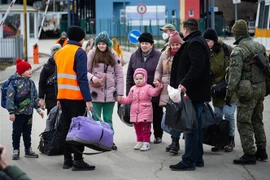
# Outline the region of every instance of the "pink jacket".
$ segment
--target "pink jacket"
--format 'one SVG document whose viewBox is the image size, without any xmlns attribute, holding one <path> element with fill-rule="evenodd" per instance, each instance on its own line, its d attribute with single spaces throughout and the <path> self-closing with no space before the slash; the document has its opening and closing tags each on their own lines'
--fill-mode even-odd
<svg viewBox="0 0 270 180">
<path fill-rule="evenodd" d="M 88 60 L 87 64 L 88 74 L 87 74 L 89 82 L 90 90 L 92 97 L 92 101 L 95 102 L 115 102 L 115 99 L 117 95 L 121 96 L 124 95 L 124 77 L 123 73 L 122 66 L 118 57 L 114 51 L 112 51 L 113 55 L 115 57 L 116 65 L 113 67 L 108 65 L 105 82 L 101 87 L 93 87 L 91 82 L 91 78 L 94 76 L 99 77 L 97 78 L 102 78 L 104 71 L 104 67 L 105 69 L 104 63 L 99 63 L 99 67 L 92 67 L 92 62 L 94 54 L 96 49 L 92 49 L 88 54 Z"/>
<path fill-rule="evenodd" d="M 155 97 L 159 95 L 163 87 L 161 83 L 159 87 L 154 88 L 150 85 L 145 83 L 141 86 L 134 85 L 130 90 L 127 97 L 122 97 L 121 102 L 123 104 L 131 104 L 130 115 L 130 122 L 136 123 L 141 122 L 152 122 L 153 120 L 153 112 L 152 105 L 151 101 L 152 97 Z M 147 79 L 147 73 L 143 68 L 139 68 L 135 70 L 134 77 L 138 72 L 139 71 L 144 73 L 144 78 L 146 83 Z"/>
</svg>

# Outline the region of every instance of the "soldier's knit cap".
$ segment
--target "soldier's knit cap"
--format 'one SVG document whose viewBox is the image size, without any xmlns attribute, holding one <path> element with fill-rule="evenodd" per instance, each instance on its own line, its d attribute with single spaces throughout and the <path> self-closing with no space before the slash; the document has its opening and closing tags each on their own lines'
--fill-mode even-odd
<svg viewBox="0 0 270 180">
<path fill-rule="evenodd" d="M 176 30 L 173 24 L 165 24 L 161 29 L 160 27 L 160 31 L 166 30 L 170 29 L 168 30 L 171 30 L 175 31 Z"/>
<path fill-rule="evenodd" d="M 248 33 L 248 29 L 246 21 L 242 19 L 238 20 L 237 20 L 232 27 L 232 33 L 235 35 L 247 35 Z"/>
<path fill-rule="evenodd" d="M 219 41 L 218 40 L 218 37 L 216 31 L 213 29 L 210 28 L 206 29 L 206 30 L 203 35 L 203 38 L 207 39 L 212 40 L 215 42 Z"/>
<path fill-rule="evenodd" d="M 83 38 L 84 40 L 85 34 L 84 30 L 80 27 L 78 26 L 70 26 L 68 29 L 68 36 L 69 40 L 73 40 L 78 42 L 82 40 Z"/>
<path fill-rule="evenodd" d="M 99 42 L 103 42 L 107 44 L 107 46 L 110 46 L 110 41 L 108 33 L 105 31 L 101 31 L 103 32 L 100 32 L 97 36 L 95 40 L 95 42 L 96 46 Z"/>
<path fill-rule="evenodd" d="M 143 42 L 148 42 L 152 44 L 154 43 L 153 37 L 152 34 L 148 33 L 149 32 L 146 32 L 142 33 L 138 39 L 140 43 Z"/>
</svg>

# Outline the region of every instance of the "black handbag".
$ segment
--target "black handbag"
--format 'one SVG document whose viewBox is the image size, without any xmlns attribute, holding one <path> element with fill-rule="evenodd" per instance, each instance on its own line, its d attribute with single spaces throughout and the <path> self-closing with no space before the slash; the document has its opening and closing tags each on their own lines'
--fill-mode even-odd
<svg viewBox="0 0 270 180">
<path fill-rule="evenodd" d="M 133 123 L 130 122 L 130 106 L 132 105 L 128 104 L 119 104 L 118 102 L 118 108 L 117 113 L 121 121 L 125 124 L 130 127 L 133 127 Z"/>
<path fill-rule="evenodd" d="M 214 96 L 224 98 L 226 96 L 226 92 L 227 82 L 224 80 L 222 80 L 222 81 L 216 84 L 215 84 L 211 87 L 212 93 Z"/>
<path fill-rule="evenodd" d="M 61 155 L 63 154 L 63 144 L 61 140 L 61 136 L 60 132 L 57 131 L 57 129 L 52 129 L 54 130 L 48 131 L 43 132 L 40 136 L 40 140 L 38 149 L 39 149 L 41 153 L 47 154 L 48 156 Z"/>
<path fill-rule="evenodd" d="M 166 106 L 166 110 L 165 125 L 166 125 L 178 131 L 185 132 L 189 132 L 194 130 L 197 126 L 197 120 L 196 113 L 195 111 L 192 103 L 188 96 L 184 96 L 181 92 L 181 102 L 179 103 L 174 103 L 170 98 Z"/>
</svg>

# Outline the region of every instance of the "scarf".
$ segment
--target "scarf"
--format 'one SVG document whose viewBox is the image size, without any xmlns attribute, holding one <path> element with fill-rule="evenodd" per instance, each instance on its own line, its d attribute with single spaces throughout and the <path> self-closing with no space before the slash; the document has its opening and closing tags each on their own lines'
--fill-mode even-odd
<svg viewBox="0 0 270 180">
<path fill-rule="evenodd" d="M 170 53 L 172 56 L 176 56 L 174 55 L 176 54 L 178 50 L 172 50 L 171 48 Z"/>
<path fill-rule="evenodd" d="M 150 55 L 153 49 L 151 49 L 146 53 L 142 52 L 142 56 L 144 59 L 145 62 L 146 60 Z"/>
</svg>

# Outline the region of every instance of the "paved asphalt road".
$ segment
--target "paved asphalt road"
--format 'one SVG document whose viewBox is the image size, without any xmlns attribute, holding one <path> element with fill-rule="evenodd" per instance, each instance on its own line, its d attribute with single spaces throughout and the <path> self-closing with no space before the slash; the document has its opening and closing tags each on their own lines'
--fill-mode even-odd
<svg viewBox="0 0 270 180">
<path fill-rule="evenodd" d="M 170 143 L 170 136 L 164 132 L 163 142 L 157 145 L 152 143 L 154 138 L 151 136 L 151 151 L 143 152 L 132 150 L 136 140 L 134 129 L 123 124 L 119 119 L 116 113 L 115 107 L 113 118 L 115 132 L 114 141 L 118 147 L 118 151 L 113 151 L 91 156 L 84 156 L 86 162 L 96 165 L 96 171 L 75 172 L 62 169 L 63 156 L 48 156 L 41 154 L 39 158 L 35 159 L 28 159 L 23 156 L 24 146 L 21 140 L 21 159 L 17 161 L 9 160 L 10 164 L 18 165 L 21 168 L 34 180 L 87 180 L 85 179 L 97 180 L 156 180 L 160 179 L 165 180 L 169 179 L 174 180 L 182 179 L 189 180 L 261 180 L 270 180 L 270 165 L 269 161 L 265 162 L 257 162 L 257 165 L 235 165 L 232 163 L 233 159 L 238 158 L 242 155 L 242 149 L 240 143 L 238 132 L 236 132 L 236 146 L 234 151 L 229 153 L 222 152 L 213 153 L 210 146 L 204 146 L 204 153 L 205 167 L 196 169 L 196 171 L 182 172 L 177 172 L 169 170 L 169 165 L 178 163 L 184 151 L 184 140 L 180 140 L 181 148 L 179 155 L 175 156 L 170 156 L 165 150 L 166 146 Z M 7 111 L 1 107 L 0 110 L 0 144 L 7 146 L 9 150 L 10 156 L 12 153 L 12 138 L 11 140 L 12 125 Z M 34 151 L 38 152 L 39 134 L 44 131 L 46 118 L 42 119 L 35 111 L 34 118 L 32 136 L 32 146 Z M 270 104 L 270 97 L 267 97 L 265 101 L 264 119 L 266 133 L 266 137 L 270 138 L 270 112 L 269 108 Z M 38 69 L 33 75 L 33 79 L 37 85 L 41 69 Z M 267 147 L 268 154 L 270 154 L 270 146 Z M 86 152 L 92 152 L 90 149 L 86 148 Z M 126 72 L 127 65 L 124 65 L 124 71 Z"/>
</svg>

